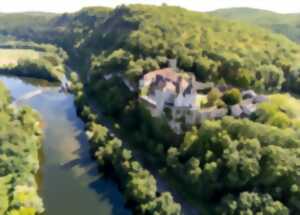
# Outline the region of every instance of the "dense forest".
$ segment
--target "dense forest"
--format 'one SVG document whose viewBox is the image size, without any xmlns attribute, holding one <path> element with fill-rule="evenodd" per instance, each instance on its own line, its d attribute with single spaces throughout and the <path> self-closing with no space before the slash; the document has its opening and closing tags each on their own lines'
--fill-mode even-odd
<svg viewBox="0 0 300 215">
<path fill-rule="evenodd" d="M 0 13 L 0 28 L 1 34 L 6 36 L 10 36 L 13 34 L 17 35 L 18 34 L 26 36 L 29 33 L 34 30 L 39 29 L 43 29 L 46 27 L 50 20 L 57 16 L 59 14 L 48 13 L 30 12 L 27 12 L 23 13 Z M 29 36 L 27 39 L 31 40 L 30 39 Z"/>
<path fill-rule="evenodd" d="M 155 214 L 168 215 L 181 215 L 181 206 L 174 201 L 172 195 L 168 192 L 159 193 L 156 180 L 154 177 L 148 170 L 144 169 L 141 163 L 135 159 L 131 150 L 119 139 L 111 134 L 108 128 L 98 122 L 99 117 L 90 108 L 83 91 L 83 86 L 79 81 L 77 74 L 73 73 L 71 77 L 71 90 L 74 94 L 77 107 L 77 112 L 86 123 L 86 133 L 92 148 L 94 156 L 99 164 L 101 168 L 107 168 L 110 174 L 117 178 L 121 187 L 121 189 L 125 194 L 128 205 L 133 208 L 134 214 L 145 215 Z"/>
<path fill-rule="evenodd" d="M 39 116 L 35 111 L 28 107 L 17 108 L 11 105 L 11 98 L 8 92 L 2 83 L 0 83 L 0 96 L 1 100 L 0 105 L 0 117 L 1 119 L 0 134 L 0 213 L 9 215 L 26 214 L 31 215 L 43 212 L 44 210 L 42 202 L 38 195 L 35 175 L 39 168 L 39 161 L 38 154 L 41 143 L 42 133 Z"/>
<path fill-rule="evenodd" d="M 73 76 L 73 89 L 80 115 L 87 121 L 87 133 L 96 152 L 96 158 L 101 166 L 112 166 L 128 201 L 133 201 L 137 211 L 143 214 L 179 214 L 180 208 L 168 194 L 157 195 L 154 178 L 133 159 L 130 151 L 123 148 L 122 141 L 109 136 L 105 127 L 96 123 L 96 117 L 87 106 L 88 95 L 101 105 L 105 115 L 114 122 L 119 123 L 118 132 L 122 138 L 143 152 L 150 162 L 156 166 L 164 177 L 189 200 L 201 208 L 202 214 L 221 214 L 225 215 L 246 214 L 255 214 L 276 215 L 299 214 L 300 188 L 299 180 L 300 144 L 299 101 L 284 92 L 300 94 L 300 70 L 300 46 L 286 37 L 262 28 L 234 21 L 225 20 L 208 14 L 193 12 L 178 7 L 160 6 L 129 5 L 131 6 L 120 6 L 115 9 L 101 8 L 86 8 L 76 13 L 57 16 L 47 21 L 47 25 L 21 32 L 0 30 L 0 32 L 21 39 L 52 43 L 65 49 L 69 56 L 68 65 L 79 71 L 84 85 Z M 261 104 L 256 112 L 248 119 L 226 117 L 222 119 L 206 121 L 200 126 L 187 129 L 185 134 L 177 136 L 169 128 L 163 118 L 153 118 L 138 101 L 136 93 L 131 93 L 119 77 L 125 77 L 134 85 L 138 85 L 138 79 L 144 74 L 152 70 L 166 67 L 168 59 L 177 59 L 179 69 L 195 74 L 197 80 L 231 85 L 241 89 L 252 89 L 270 95 L 268 102 Z M 102 78 L 106 74 L 119 74 L 107 81 Z M 162 207 L 165 203 L 170 203 L 170 207 Z M 146 190 L 141 188 L 146 185 L 150 187 Z"/>
<path fill-rule="evenodd" d="M 190 11 L 180 8 L 164 6 L 160 7 L 137 5 L 133 5 L 129 7 L 121 6 L 113 10 L 106 8 L 87 8 L 74 14 L 66 14 L 54 18 L 49 22 L 48 27 L 34 29 L 26 35 L 12 32 L 13 36 L 24 39 L 28 37 L 39 42 L 48 42 L 55 43 L 67 50 L 70 56 L 81 68 L 93 73 L 97 73 L 121 70 L 128 77 L 132 80 L 136 79 L 143 73 L 160 66 L 164 66 L 167 58 L 177 58 L 180 68 L 193 72 L 201 80 L 223 81 L 245 88 L 250 87 L 259 90 L 268 90 L 266 86 L 274 79 L 275 88 L 298 90 L 298 76 L 299 69 L 296 62 L 299 58 L 299 46 L 293 43 L 283 36 L 273 34 L 264 29 L 236 22 L 223 20 L 210 15 Z"/>
<path fill-rule="evenodd" d="M 234 8 L 230 9 L 222 9 L 215 11 L 211 12 L 211 14 L 224 18 L 233 20 L 246 22 L 261 26 L 269 29 L 277 33 L 283 34 L 292 40 L 296 42 L 300 42 L 300 14 L 281 14 L 269 11 L 262 10 L 249 8 Z"/>
</svg>

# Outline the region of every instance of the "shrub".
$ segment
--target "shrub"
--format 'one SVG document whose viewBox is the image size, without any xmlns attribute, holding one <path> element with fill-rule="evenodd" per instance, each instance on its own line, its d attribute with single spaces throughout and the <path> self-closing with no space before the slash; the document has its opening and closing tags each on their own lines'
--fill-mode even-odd
<svg viewBox="0 0 300 215">
<path fill-rule="evenodd" d="M 235 88 L 231 89 L 225 92 L 222 98 L 223 101 L 228 105 L 233 105 L 237 104 L 241 101 L 242 97 L 239 89 Z"/>
</svg>

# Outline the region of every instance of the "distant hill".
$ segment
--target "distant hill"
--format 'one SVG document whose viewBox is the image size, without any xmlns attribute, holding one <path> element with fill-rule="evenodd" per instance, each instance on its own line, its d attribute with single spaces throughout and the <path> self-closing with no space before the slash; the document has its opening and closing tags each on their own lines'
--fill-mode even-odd
<svg viewBox="0 0 300 215">
<path fill-rule="evenodd" d="M 0 41 L 7 39 L 7 35 L 23 40 L 31 40 L 36 42 L 49 43 L 53 43 L 63 48 L 68 51 L 71 56 L 75 45 L 79 46 L 85 39 L 96 27 L 100 22 L 106 18 L 111 9 L 104 7 L 86 7 L 75 13 L 70 13 L 58 14 L 38 12 L 15 13 L 7 14 L 0 13 Z"/>
<path fill-rule="evenodd" d="M 18 34 L 27 35 L 32 31 L 38 29 L 45 28 L 51 19 L 59 15 L 57 14 L 52 13 L 36 12 L 25 12 L 23 13 L 0 13 L 0 38 L 2 34 L 3 35 L 11 35 L 13 36 Z M 29 38 L 24 38 L 27 39 Z"/>
<path fill-rule="evenodd" d="M 29 14 L 12 14 L 10 21 L 5 23 L 7 16 L 0 18 L 1 27 L 0 34 L 10 34 L 20 39 L 32 40 L 37 42 L 52 43 L 64 48 L 70 56 L 70 63 L 80 65 L 79 71 L 92 71 L 97 74 L 103 71 L 116 70 L 124 72 L 128 78 L 136 80 L 139 76 L 154 68 L 166 66 L 166 58 L 177 58 L 180 69 L 193 72 L 198 79 L 205 81 L 222 81 L 243 87 L 254 87 L 258 89 L 266 88 L 268 77 L 272 77 L 272 73 L 277 76 L 275 82 L 282 83 L 283 73 L 286 79 L 290 77 L 291 69 L 300 59 L 300 46 L 283 36 L 260 27 L 245 23 L 225 20 L 209 14 L 190 11 L 179 7 L 161 6 L 149 6 L 137 4 L 128 6 L 120 6 L 114 9 L 103 7 L 93 7 L 85 8 L 75 13 L 56 15 L 46 15 L 35 23 L 34 16 Z M 257 15 L 245 15 L 253 13 L 250 8 L 240 13 L 248 17 L 254 17 Z M 256 73 L 266 73 L 263 79 L 257 80 Z M 24 24 L 20 28 L 15 26 L 20 26 L 20 17 L 23 17 Z M 281 87 L 292 82 L 285 82 Z M 263 14 L 269 14 L 269 12 L 262 11 Z"/>
<path fill-rule="evenodd" d="M 299 46 L 285 37 L 262 28 L 240 22 L 230 21 L 218 18 L 209 14 L 194 12 L 177 7 L 162 6 L 162 7 L 139 5 L 115 8 L 103 22 L 99 24 L 77 49 L 85 51 L 94 56 L 88 61 L 95 65 L 101 65 L 102 68 L 96 68 L 94 72 L 99 72 L 111 70 L 119 70 L 134 78 L 149 70 L 146 64 L 163 66 L 163 58 L 177 58 L 179 67 L 184 70 L 192 72 L 201 80 L 219 81 L 224 80 L 228 83 L 245 86 L 250 86 L 260 88 L 261 83 L 256 79 L 255 74 L 266 65 L 272 65 L 289 74 L 289 68 L 299 62 Z M 111 68 L 107 68 L 120 60 L 119 57 L 125 60 L 124 64 Z M 140 63 L 141 58 L 147 63 Z"/>
<path fill-rule="evenodd" d="M 249 8 L 234 8 L 230 9 L 220 9 L 209 13 L 223 18 L 239 21 L 248 22 L 257 25 L 268 28 L 277 33 L 280 33 L 297 42 L 300 42 L 300 14 L 284 14 L 276 13 L 264 10 L 255 9 Z"/>
<path fill-rule="evenodd" d="M 46 23 L 51 19 L 59 15 L 60 14 L 41 12 L 26 12 L 22 13 L 0 13 L 0 28 L 1 30 L 6 28 L 8 31 L 13 29 L 20 28 L 26 28 L 31 26 L 33 28 Z"/>
</svg>

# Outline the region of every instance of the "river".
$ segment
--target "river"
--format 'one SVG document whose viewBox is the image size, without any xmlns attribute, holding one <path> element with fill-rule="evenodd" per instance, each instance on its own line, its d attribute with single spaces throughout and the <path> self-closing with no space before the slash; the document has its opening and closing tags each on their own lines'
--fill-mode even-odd
<svg viewBox="0 0 300 215">
<path fill-rule="evenodd" d="M 44 139 L 41 151 L 41 166 L 38 178 L 38 182 L 40 186 L 40 196 L 42 197 L 46 212 L 42 215 L 128 215 L 132 213 L 124 207 L 124 200 L 115 183 L 108 179 L 103 178 L 98 172 L 96 163 L 90 158 L 89 149 L 89 145 L 84 134 L 84 124 L 76 114 L 73 98 L 71 94 L 59 92 L 59 86 L 51 86 L 45 81 L 30 79 L 23 79 L 11 77 L 0 76 L 0 80 L 4 83 L 9 90 L 13 98 L 16 100 L 31 92 L 42 89 L 44 92 L 16 103 L 19 105 L 28 105 L 32 107 L 40 113 L 43 122 L 44 130 Z"/>
</svg>

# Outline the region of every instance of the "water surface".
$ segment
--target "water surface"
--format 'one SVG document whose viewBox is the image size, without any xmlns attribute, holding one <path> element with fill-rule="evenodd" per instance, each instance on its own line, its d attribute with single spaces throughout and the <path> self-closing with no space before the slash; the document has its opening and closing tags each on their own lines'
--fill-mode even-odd
<svg viewBox="0 0 300 215">
<path fill-rule="evenodd" d="M 11 77 L 0 76 L 0 80 L 4 83 L 10 91 L 13 99 L 18 100 L 28 93 L 32 92 L 39 89 L 44 89 L 43 93 L 29 99 L 17 102 L 18 105 L 29 105 L 38 111 L 42 118 L 44 127 L 45 135 L 41 152 L 41 168 L 39 176 L 40 192 L 46 210 L 44 215 L 127 215 L 131 214 L 128 210 L 124 208 L 124 200 L 115 183 L 109 180 L 103 179 L 98 172 L 96 164 L 90 157 L 89 150 L 89 146 L 83 130 L 84 124 L 76 115 L 73 99 L 72 95 L 60 92 L 58 86 L 49 86 L 47 82 L 30 79 L 22 79 Z"/>
</svg>

